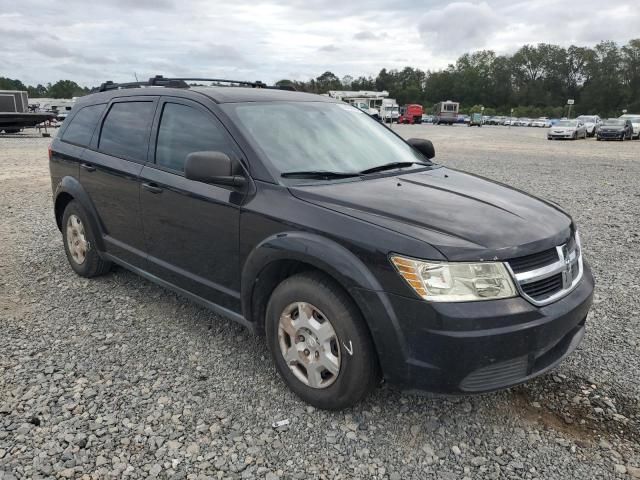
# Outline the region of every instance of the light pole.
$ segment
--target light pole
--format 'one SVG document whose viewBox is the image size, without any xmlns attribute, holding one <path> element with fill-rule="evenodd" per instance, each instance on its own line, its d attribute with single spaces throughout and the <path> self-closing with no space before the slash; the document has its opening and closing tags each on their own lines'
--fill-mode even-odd
<svg viewBox="0 0 640 480">
<path fill-rule="evenodd" d="M 567 118 L 570 119 L 571 119 L 571 112 L 572 106 L 574 103 L 574 99 L 568 99 L 567 101 L 568 107 L 569 105 Z"/>
</svg>

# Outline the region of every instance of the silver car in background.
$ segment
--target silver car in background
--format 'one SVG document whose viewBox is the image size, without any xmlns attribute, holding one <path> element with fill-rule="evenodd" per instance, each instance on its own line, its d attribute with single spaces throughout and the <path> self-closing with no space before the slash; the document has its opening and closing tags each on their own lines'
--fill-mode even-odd
<svg viewBox="0 0 640 480">
<path fill-rule="evenodd" d="M 548 140 L 559 139 L 570 139 L 587 138 L 587 130 L 584 123 L 580 120 L 575 119 L 571 120 L 561 120 L 555 125 L 549 128 L 547 135 Z"/>
<path fill-rule="evenodd" d="M 618 118 L 624 119 L 628 119 L 631 120 L 633 130 L 632 135 L 632 139 L 639 139 L 640 141 L 640 114 L 625 114 Z"/>
<path fill-rule="evenodd" d="M 595 115 L 580 115 L 575 119 L 582 121 L 585 125 L 587 132 L 588 136 L 594 137 L 599 127 L 602 120 L 599 116 Z"/>
</svg>

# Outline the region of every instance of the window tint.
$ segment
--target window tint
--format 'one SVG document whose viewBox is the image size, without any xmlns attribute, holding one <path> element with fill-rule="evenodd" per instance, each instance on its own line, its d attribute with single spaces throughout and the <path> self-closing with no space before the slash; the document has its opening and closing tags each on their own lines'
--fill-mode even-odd
<svg viewBox="0 0 640 480">
<path fill-rule="evenodd" d="M 149 127 L 154 111 L 154 102 L 133 101 L 113 104 L 103 124 L 99 145 L 99 150 L 107 154 L 144 163 L 146 159 L 148 140 L 147 136 Z"/>
<path fill-rule="evenodd" d="M 180 104 L 166 103 L 164 107 L 159 128 L 156 150 L 156 164 L 178 171 L 183 172 L 186 156 L 190 153 L 200 151 L 219 151 L 229 154 L 231 153 L 231 144 L 221 126 L 214 122 L 211 117 L 196 109 Z"/>
<path fill-rule="evenodd" d="M 81 109 L 73 118 L 71 122 L 65 131 L 61 140 L 83 146 L 87 146 L 90 142 L 96 126 L 107 104 L 98 104 L 96 105 L 88 106 Z"/>
</svg>

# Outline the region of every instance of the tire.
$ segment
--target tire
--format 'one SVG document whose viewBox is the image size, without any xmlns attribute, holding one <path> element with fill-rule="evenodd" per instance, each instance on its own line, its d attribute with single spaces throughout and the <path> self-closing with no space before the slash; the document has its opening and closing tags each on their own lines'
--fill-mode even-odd
<svg viewBox="0 0 640 480">
<path fill-rule="evenodd" d="M 92 231 L 86 212 L 78 202 L 74 200 L 67 205 L 64 211 L 62 222 L 62 229 L 64 248 L 70 265 L 75 272 L 80 276 L 89 278 L 105 274 L 111 269 L 112 263 L 102 259 L 95 247 L 95 232 Z"/>
<path fill-rule="evenodd" d="M 379 377 L 377 358 L 369 332 L 359 311 L 351 299 L 338 284 L 322 274 L 313 272 L 299 274 L 289 277 L 276 287 L 268 303 L 265 320 L 266 340 L 277 370 L 289 388 L 304 401 L 320 409 L 337 410 L 352 406 L 365 397 L 377 383 Z M 291 352 L 291 367 L 285 358 L 286 352 Z M 328 369 L 323 370 L 328 363 L 338 373 L 333 373 Z M 285 331 L 282 325 L 288 325 L 289 331 Z M 305 365 L 319 367 L 306 369 Z M 301 303 L 305 309 L 297 308 Z"/>
</svg>

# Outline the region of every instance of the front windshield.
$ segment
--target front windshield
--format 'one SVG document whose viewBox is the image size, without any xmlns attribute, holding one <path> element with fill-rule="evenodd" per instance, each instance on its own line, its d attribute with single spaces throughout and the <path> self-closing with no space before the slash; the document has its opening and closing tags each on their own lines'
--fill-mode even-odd
<svg viewBox="0 0 640 480">
<path fill-rule="evenodd" d="M 576 122 L 574 121 L 566 120 L 562 120 L 557 123 L 557 126 L 566 127 L 574 127 L 576 126 Z"/>
<path fill-rule="evenodd" d="M 584 122 L 595 123 L 595 117 L 589 116 L 579 116 L 578 119 L 584 121 Z"/>
<path fill-rule="evenodd" d="M 620 126 L 625 124 L 625 121 L 620 119 L 608 119 L 603 122 L 603 125 Z"/>
<path fill-rule="evenodd" d="M 257 103 L 230 103 L 223 106 L 243 126 L 255 148 L 261 150 L 267 158 L 279 172 L 310 171 L 357 172 L 394 162 L 427 162 L 429 161 L 385 127 L 364 113 L 346 104 L 318 102 L 277 102 Z"/>
</svg>

